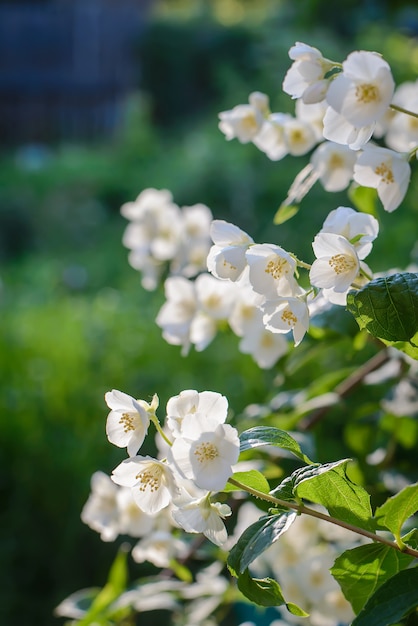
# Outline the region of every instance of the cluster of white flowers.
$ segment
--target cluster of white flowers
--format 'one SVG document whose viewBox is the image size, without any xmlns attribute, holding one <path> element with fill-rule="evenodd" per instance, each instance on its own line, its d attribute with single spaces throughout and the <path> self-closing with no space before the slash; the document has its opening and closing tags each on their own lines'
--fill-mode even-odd
<svg viewBox="0 0 418 626">
<path fill-rule="evenodd" d="M 415 155 L 418 142 L 418 117 L 406 114 L 403 110 L 406 105 L 418 114 L 418 83 L 403 83 L 396 89 L 390 66 L 378 53 L 366 51 L 353 51 L 342 64 L 324 58 L 319 50 L 303 43 L 297 43 L 288 51 L 293 63 L 283 80 L 283 90 L 296 100 L 295 116 L 283 113 L 271 113 L 268 107 L 268 96 L 257 93 L 257 102 L 264 101 L 264 107 L 257 107 L 252 93 L 247 108 L 258 121 L 252 125 L 252 133 L 245 132 L 245 125 L 239 123 L 241 106 L 221 113 L 219 127 L 228 140 L 235 137 L 242 142 L 251 141 L 272 160 L 281 159 L 287 155 L 305 155 L 318 145 L 311 156 L 309 166 L 303 169 L 287 202 L 299 201 L 317 180 L 330 192 L 343 190 L 353 181 L 359 185 L 376 189 L 385 210 L 391 212 L 399 206 L 406 193 L 411 175 L 409 159 Z M 370 141 L 374 136 L 377 140 L 385 137 L 387 148 Z"/>
<path fill-rule="evenodd" d="M 309 612 L 309 626 L 336 626 L 351 623 L 354 614 L 350 604 L 345 598 L 338 584 L 329 572 L 337 556 L 343 551 L 354 547 L 362 542 L 349 531 L 309 516 L 299 516 L 284 534 L 253 562 L 251 568 L 257 576 L 272 575 L 279 583 L 284 595 Z M 246 528 L 260 517 L 260 512 L 252 502 L 246 502 L 240 507 L 237 517 L 237 529 L 238 533 Z M 306 625 L 306 619 L 281 611 L 281 621 L 274 620 L 269 626 Z M 235 537 L 231 537 L 231 543 Z"/>
<path fill-rule="evenodd" d="M 145 189 L 135 201 L 122 205 L 121 214 L 129 220 L 122 242 L 130 250 L 129 263 L 141 273 L 144 288 L 155 289 L 164 276 L 166 300 L 155 318 L 165 340 L 187 354 L 191 346 L 204 351 L 222 327 L 228 326 L 239 338 L 239 351 L 252 356 L 261 368 L 271 368 L 289 349 L 291 335 L 295 346 L 300 344 L 318 312 L 331 305 L 346 305 L 348 290 L 364 286 L 373 276 L 365 261 L 379 232 L 379 223 L 373 216 L 342 205 L 330 212 L 312 243 L 314 262 L 307 263 L 275 243 L 257 243 L 237 225 L 213 218 L 210 209 L 203 204 L 179 208 L 168 190 Z M 156 414 L 160 402 L 156 394 L 149 403 L 113 389 L 104 396 L 110 410 L 105 429 L 110 443 L 127 450 L 128 457 L 117 466 L 110 477 L 99 471 L 92 476 L 91 494 L 82 512 L 82 520 L 109 542 L 124 534 L 140 539 L 131 552 L 134 560 L 169 569 L 174 561 L 188 558 L 190 546 L 180 532 L 201 533 L 215 545 L 230 549 L 242 530 L 261 516 L 258 508 L 248 502 L 240 508 L 233 537 L 228 538 L 224 521 L 233 511 L 215 495 L 223 490 L 238 464 L 240 443 L 237 430 L 227 422 L 228 400 L 218 392 L 186 390 L 168 400 L 163 427 Z M 296 100 L 295 115 L 271 112 L 267 94 L 251 92 L 248 103 L 220 113 L 219 127 L 228 140 L 236 138 L 242 143 L 252 142 L 272 160 L 311 153 L 309 164 L 297 175 L 284 204 L 299 202 L 318 179 L 329 192 L 343 191 L 352 183 L 376 189 L 385 210 L 391 212 L 399 206 L 407 191 L 411 174 L 409 161 L 416 156 L 418 143 L 418 116 L 403 109 L 412 105 L 418 110 L 418 83 L 406 83 L 396 88 L 389 65 L 377 52 L 353 51 L 342 64 L 324 58 L 320 50 L 299 42 L 288 53 L 293 62 L 285 77 L 282 89 Z M 354 545 L 352 534 L 310 517 L 300 516 L 288 531 L 250 566 L 258 572 L 272 574 L 279 581 L 285 597 L 309 610 L 311 626 L 334 626 L 352 621 L 353 611 L 328 571 L 339 552 Z M 121 606 L 129 605 L 140 611 L 160 608 L 177 609 L 178 601 L 191 600 L 186 626 L 215 624 L 210 618 L 228 587 L 217 562 L 190 586 L 176 581 L 160 581 L 157 604 L 132 589 L 120 598 Z M 402 397 L 412 412 L 417 410 L 417 386 L 400 381 L 392 405 Z M 156 457 L 138 454 L 152 423 L 156 430 Z M 290 614 L 273 620 L 271 626 L 302 624 L 301 618 Z"/>
<path fill-rule="evenodd" d="M 130 250 L 129 261 L 133 268 L 141 272 L 143 288 L 150 290 L 155 289 L 159 283 L 162 275 L 167 271 L 171 274 L 187 276 L 194 276 L 205 269 L 206 257 L 210 244 L 208 233 L 212 215 L 210 210 L 204 203 L 180 208 L 173 201 L 171 191 L 150 188 L 142 191 L 134 202 L 125 203 L 121 208 L 121 214 L 130 221 L 123 234 L 123 244 Z"/>
<path fill-rule="evenodd" d="M 133 551 L 133 558 L 137 561 L 148 560 L 161 567 L 168 566 L 171 557 L 183 555 L 185 546 L 181 541 L 173 541 L 171 530 L 179 527 L 191 533 L 202 533 L 216 545 L 221 545 L 228 539 L 223 519 L 231 514 L 230 506 L 212 500 L 212 492 L 222 491 L 233 472 L 232 466 L 237 463 L 239 454 L 239 440 L 237 430 L 226 422 L 228 408 L 227 399 L 217 392 L 186 390 L 168 400 L 164 432 L 155 416 L 159 401 L 156 395 L 150 404 L 113 389 L 104 397 L 111 411 L 108 415 L 106 429 L 109 441 L 119 447 L 126 447 L 129 457 L 114 469 L 111 479 L 101 472 L 92 477 L 92 493 L 83 510 L 82 520 L 102 535 L 104 541 L 113 541 L 120 533 L 142 538 Z M 155 425 L 160 436 L 161 458 L 137 455 L 151 422 Z"/>
<path fill-rule="evenodd" d="M 347 291 L 354 285 L 358 287 L 371 278 L 371 271 L 364 262 L 378 233 L 378 222 L 372 215 L 360 213 L 349 207 L 338 207 L 329 214 L 312 244 L 316 259 L 311 266 L 298 260 L 294 255 L 273 243 L 258 244 L 246 233 L 237 226 L 222 220 L 212 220 L 209 231 L 212 244 L 207 254 L 207 272 L 202 272 L 194 279 L 183 276 L 169 276 L 164 283 L 166 300 L 156 316 L 156 323 L 161 328 L 164 339 L 170 344 L 181 346 L 182 355 L 187 355 L 192 345 L 198 351 L 204 350 L 212 341 L 220 328 L 227 326 L 240 338 L 239 349 L 242 353 L 250 354 L 261 368 L 271 368 L 288 350 L 289 344 L 284 335 L 292 331 L 295 346 L 300 343 L 309 327 L 311 314 L 319 308 L 318 290 L 327 302 L 345 305 Z M 310 289 L 302 288 L 298 282 L 299 268 L 309 269 Z"/>
</svg>

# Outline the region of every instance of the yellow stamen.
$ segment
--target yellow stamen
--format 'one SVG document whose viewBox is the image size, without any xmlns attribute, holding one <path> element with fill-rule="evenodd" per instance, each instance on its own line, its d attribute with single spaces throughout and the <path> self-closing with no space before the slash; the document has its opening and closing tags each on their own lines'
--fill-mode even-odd
<svg viewBox="0 0 418 626">
<path fill-rule="evenodd" d="M 219 456 L 218 450 L 216 446 L 212 443 L 208 442 L 203 442 L 197 446 L 194 452 L 194 454 L 199 462 L 203 463 L 207 461 L 212 461 Z"/>
<path fill-rule="evenodd" d="M 329 259 L 329 264 L 336 274 L 341 274 L 347 272 L 351 270 L 356 266 L 356 262 L 353 258 L 346 256 L 342 254 L 338 254 L 333 256 Z"/>
<path fill-rule="evenodd" d="M 357 86 L 356 89 L 355 94 L 358 101 L 367 104 L 371 102 L 375 101 L 379 99 L 379 92 L 378 88 L 374 85 L 365 83 Z"/>
</svg>

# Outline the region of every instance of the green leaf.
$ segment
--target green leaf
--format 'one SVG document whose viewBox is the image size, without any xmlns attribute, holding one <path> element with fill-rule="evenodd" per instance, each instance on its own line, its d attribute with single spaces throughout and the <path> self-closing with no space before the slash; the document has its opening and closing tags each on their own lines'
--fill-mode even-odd
<svg viewBox="0 0 418 626">
<path fill-rule="evenodd" d="M 403 342 L 399 341 L 390 341 L 382 340 L 387 346 L 391 346 L 405 353 L 413 359 L 418 360 L 418 330 L 413 337 L 408 342 L 404 341 Z"/>
<path fill-rule="evenodd" d="M 250 564 L 285 532 L 286 532 L 296 518 L 297 514 L 293 511 L 285 511 L 274 515 L 264 516 L 246 529 L 230 552 L 227 562 L 229 570 L 236 577 L 247 569 Z"/>
<path fill-rule="evenodd" d="M 250 470 L 246 472 L 238 472 L 234 473 L 232 477 L 242 484 L 246 486 L 266 494 L 270 493 L 270 486 L 264 475 L 260 472 L 256 470 Z M 223 490 L 225 492 L 229 492 L 233 491 L 240 490 L 240 488 L 228 483 Z"/>
<path fill-rule="evenodd" d="M 193 581 L 193 576 L 189 568 L 174 559 L 170 559 L 169 564 L 170 568 L 178 579 L 184 582 L 191 584 Z"/>
<path fill-rule="evenodd" d="M 257 579 L 251 577 L 247 568 L 243 573 L 239 575 L 237 584 L 239 589 L 243 594 L 247 598 L 252 602 L 264 607 L 280 606 L 285 604 L 285 600 L 281 592 L 281 588 L 277 582 L 271 578 Z"/>
<path fill-rule="evenodd" d="M 365 328 L 368 332 L 377 338 L 392 342 L 410 342 L 418 330 L 418 274 L 408 273 L 399 274 L 375 279 L 358 291 L 350 291 L 347 296 L 347 308 L 355 317 L 361 329 Z"/>
<path fill-rule="evenodd" d="M 291 452 L 298 458 L 308 464 L 312 464 L 312 462 L 302 451 L 296 440 L 285 431 L 272 427 L 255 427 L 243 432 L 240 437 L 240 446 L 241 452 L 250 449 L 266 445 L 272 445 L 286 450 Z"/>
<path fill-rule="evenodd" d="M 401 538 L 404 544 L 414 549 L 418 549 L 418 529 L 416 528 L 415 528 Z"/>
<path fill-rule="evenodd" d="M 78 626 L 88 626 L 92 624 L 99 623 L 99 619 L 103 623 L 107 623 L 107 613 L 111 605 L 121 594 L 126 589 L 128 577 L 127 564 L 127 551 L 123 545 L 119 551 L 111 567 L 107 581 L 105 585 L 93 601 L 90 608 L 84 617 L 78 622 Z"/>
<path fill-rule="evenodd" d="M 374 523 L 370 503 L 370 496 L 362 487 L 353 483 L 347 475 L 346 470 L 349 459 L 312 467 L 310 472 L 306 471 L 296 478 L 294 491 L 297 496 L 322 505 L 328 510 L 331 516 L 368 530 L 374 530 Z"/>
<path fill-rule="evenodd" d="M 266 607 L 275 607 L 285 605 L 292 614 L 303 617 L 309 616 L 306 612 L 298 606 L 293 603 L 287 603 L 282 594 L 280 586 L 277 581 L 268 577 L 263 579 L 252 578 L 247 568 L 238 578 L 238 587 L 245 597 L 258 605 Z"/>
<path fill-rule="evenodd" d="M 362 609 L 371 595 L 387 580 L 410 565 L 414 557 L 402 553 L 389 546 L 373 543 L 348 550 L 338 557 L 330 571 L 341 587 L 345 597 L 351 604 L 356 615 Z"/>
<path fill-rule="evenodd" d="M 406 487 L 389 499 L 382 505 L 375 510 L 375 518 L 378 524 L 378 527 L 390 530 L 396 538 L 399 538 L 404 522 L 418 511 L 418 483 Z"/>
<path fill-rule="evenodd" d="M 270 492 L 271 495 L 279 499 L 291 502 L 291 501 L 295 501 L 294 486 L 294 474 L 287 477 L 278 485 Z M 308 469 L 306 468 L 299 468 L 302 469 Z"/>
<path fill-rule="evenodd" d="M 418 567 L 401 571 L 381 585 L 369 600 L 352 623 L 352 626 L 389 626 L 400 620 L 418 606 Z"/>
<path fill-rule="evenodd" d="M 371 214 L 375 216 L 377 215 L 377 200 L 378 198 L 377 191 L 373 188 L 364 187 L 353 184 L 348 190 L 348 195 L 353 205 L 360 211 L 366 213 Z"/>
<path fill-rule="evenodd" d="M 289 205 L 284 203 L 280 206 L 275 215 L 272 222 L 276 225 L 282 224 L 289 220 L 295 215 L 299 212 L 299 206 L 295 205 Z"/>
</svg>

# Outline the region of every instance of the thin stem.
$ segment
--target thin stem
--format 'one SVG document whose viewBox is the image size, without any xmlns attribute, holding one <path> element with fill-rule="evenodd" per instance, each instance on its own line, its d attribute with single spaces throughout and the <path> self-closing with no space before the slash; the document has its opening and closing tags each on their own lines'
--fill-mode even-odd
<svg viewBox="0 0 418 626">
<path fill-rule="evenodd" d="M 310 508 L 304 505 L 286 501 L 276 498 L 270 494 L 266 494 L 243 484 L 233 478 L 229 478 L 229 483 L 247 492 L 256 497 L 281 507 L 295 510 L 300 514 L 305 514 L 323 520 L 351 531 L 366 537 L 374 541 L 382 543 L 402 552 L 418 558 L 418 551 L 404 544 L 402 548 L 396 543 L 381 536 L 333 517 Z"/>
<path fill-rule="evenodd" d="M 418 118 L 418 113 L 410 111 L 402 107 L 395 104 L 392 104 L 388 107 L 395 111 L 406 114 L 413 117 Z"/>
<path fill-rule="evenodd" d="M 156 415 L 152 415 L 151 414 L 150 419 L 165 442 L 171 447 L 173 444 L 171 440 L 167 437 L 162 428 Z"/>
</svg>

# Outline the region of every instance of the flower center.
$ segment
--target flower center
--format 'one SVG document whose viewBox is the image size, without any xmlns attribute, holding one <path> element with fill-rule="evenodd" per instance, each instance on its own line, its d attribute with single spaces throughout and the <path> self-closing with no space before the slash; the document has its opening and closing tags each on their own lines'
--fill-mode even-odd
<svg viewBox="0 0 418 626">
<path fill-rule="evenodd" d="M 224 259 L 223 262 L 223 266 L 232 270 L 236 270 L 238 268 L 232 264 Z"/>
<path fill-rule="evenodd" d="M 209 442 L 202 442 L 195 448 L 194 454 L 199 462 L 203 463 L 206 461 L 212 461 L 219 456 L 218 449 L 213 443 Z"/>
<path fill-rule="evenodd" d="M 273 279 L 280 279 L 283 275 L 289 273 L 288 263 L 286 260 L 280 257 L 276 257 L 276 259 L 269 261 L 265 269 L 266 273 L 271 275 Z"/>
<path fill-rule="evenodd" d="M 259 128 L 258 127 L 257 121 L 255 116 L 254 113 L 249 113 L 243 117 L 242 120 L 242 124 L 244 128 L 248 131 L 255 131 Z"/>
<path fill-rule="evenodd" d="M 152 465 L 143 470 L 136 475 L 136 479 L 138 480 L 138 487 L 140 491 L 145 492 L 148 488 L 152 493 L 159 489 L 162 470 L 158 465 Z"/>
<path fill-rule="evenodd" d="M 389 184 L 394 183 L 394 178 L 393 173 L 391 169 L 386 163 L 382 162 L 380 165 L 375 168 L 375 173 L 379 176 L 380 176 L 383 183 Z"/>
<path fill-rule="evenodd" d="M 290 309 L 286 309 L 282 314 L 281 318 L 285 324 L 286 323 L 287 323 L 289 327 L 293 327 L 297 322 L 297 318 L 294 314 Z"/>
<path fill-rule="evenodd" d="M 355 260 L 342 254 L 336 254 L 329 259 L 329 264 L 336 274 L 341 274 L 349 271 L 355 268 L 356 264 Z"/>
<path fill-rule="evenodd" d="M 274 344 L 273 334 L 270 332 L 265 332 L 262 334 L 261 341 L 261 346 L 266 349 L 272 348 Z"/>
<path fill-rule="evenodd" d="M 328 166 L 330 170 L 338 169 L 343 167 L 345 162 L 342 156 L 336 153 L 333 153 L 328 161 Z"/>
<path fill-rule="evenodd" d="M 119 421 L 119 422 L 123 427 L 125 433 L 135 430 L 135 419 L 133 414 L 131 413 L 123 413 Z"/>
<path fill-rule="evenodd" d="M 291 131 L 289 135 L 290 143 L 295 144 L 301 143 L 305 140 L 304 133 L 299 129 L 295 129 Z"/>
<path fill-rule="evenodd" d="M 355 95 L 358 101 L 366 104 L 378 100 L 379 96 L 379 90 L 374 84 L 361 84 L 356 87 Z"/>
</svg>

